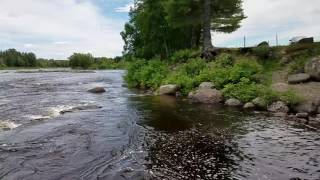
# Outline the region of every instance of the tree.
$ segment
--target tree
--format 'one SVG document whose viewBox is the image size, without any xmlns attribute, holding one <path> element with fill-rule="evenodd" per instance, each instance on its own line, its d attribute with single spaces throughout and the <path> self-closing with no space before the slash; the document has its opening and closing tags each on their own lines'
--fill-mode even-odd
<svg viewBox="0 0 320 180">
<path fill-rule="evenodd" d="M 73 55 L 69 57 L 69 61 L 70 67 L 74 68 L 78 68 L 87 69 L 94 63 L 94 58 L 91 54 L 87 53 L 89 54 L 74 53 Z"/>
<path fill-rule="evenodd" d="M 125 29 L 121 34 L 125 43 L 124 50 L 124 54 L 131 54 L 139 57 L 150 58 L 157 55 L 163 56 L 163 55 L 167 56 L 178 50 L 189 48 L 199 48 L 201 43 L 204 52 L 208 51 L 209 53 L 214 47 L 212 44 L 211 35 L 211 31 L 229 33 L 234 31 L 240 27 L 240 22 L 245 18 L 242 7 L 242 0 L 137 0 L 135 3 L 135 8 L 130 11 L 130 21 L 125 25 Z"/>
</svg>

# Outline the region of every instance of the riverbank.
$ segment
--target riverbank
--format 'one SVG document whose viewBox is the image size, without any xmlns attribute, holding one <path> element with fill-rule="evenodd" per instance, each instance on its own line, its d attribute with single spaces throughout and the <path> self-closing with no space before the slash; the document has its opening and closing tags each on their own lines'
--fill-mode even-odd
<svg viewBox="0 0 320 180">
<path fill-rule="evenodd" d="M 188 97 L 189 101 L 208 104 L 223 104 L 229 106 L 262 111 L 268 111 L 277 116 L 287 117 L 292 120 L 300 121 L 318 128 L 320 125 L 319 113 L 320 115 L 320 92 L 318 90 L 320 71 L 320 43 L 315 43 L 311 44 L 301 44 L 279 47 L 270 47 L 266 45 L 253 48 L 237 49 L 220 49 L 219 55 L 210 61 L 206 61 L 200 58 L 200 53 L 196 50 L 186 50 L 177 52 L 167 59 L 164 60 L 154 59 L 148 61 L 144 60 L 137 60 L 128 66 L 128 72 L 125 78 L 130 87 L 152 90 L 157 95 L 168 95 Z"/>
</svg>

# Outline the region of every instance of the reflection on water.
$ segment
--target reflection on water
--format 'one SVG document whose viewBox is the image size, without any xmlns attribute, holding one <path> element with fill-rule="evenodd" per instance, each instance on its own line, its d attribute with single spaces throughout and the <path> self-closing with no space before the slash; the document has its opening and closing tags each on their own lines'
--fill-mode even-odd
<svg viewBox="0 0 320 180">
<path fill-rule="evenodd" d="M 10 123 L 18 125 L 13 128 L 0 128 L 0 179 L 65 179 L 69 180 L 78 179 L 175 179 L 194 179 L 198 178 L 207 179 L 313 179 L 320 179 L 320 133 L 301 128 L 280 118 L 270 117 L 260 114 L 254 114 L 220 106 L 216 106 L 193 104 L 184 99 L 164 96 L 160 97 L 147 96 L 130 91 L 125 87 L 122 77 L 125 71 L 99 71 L 95 73 L 84 72 L 80 73 L 60 72 L 15 73 L 10 71 L 6 73 L 0 73 L 0 126 Z M 99 95 L 88 93 L 87 90 L 96 86 L 106 87 L 107 93 Z"/>
<path fill-rule="evenodd" d="M 179 146 L 184 141 L 189 142 L 188 135 L 184 140 L 180 135 L 173 132 L 184 130 L 187 134 L 189 128 L 195 128 L 202 132 L 203 136 L 217 132 L 223 132 L 222 134 L 213 138 L 213 142 L 216 137 L 229 137 L 224 139 L 225 148 L 225 154 L 219 154 L 220 157 L 227 157 L 232 156 L 234 163 L 229 163 L 228 158 L 223 158 L 228 165 L 227 169 L 232 169 L 231 175 L 222 179 L 295 179 L 320 179 L 320 133 L 300 128 L 291 122 L 287 122 L 283 119 L 276 117 L 269 117 L 265 115 L 242 112 L 237 109 L 227 108 L 219 106 L 202 105 L 189 103 L 187 100 L 165 97 L 133 97 L 131 101 L 136 103 L 135 105 L 144 117 L 137 123 L 153 127 L 158 131 L 163 133 L 157 136 L 165 136 L 164 140 L 160 140 L 156 142 L 156 152 L 155 156 L 160 155 L 167 154 L 167 159 L 175 159 L 174 151 L 178 150 L 186 152 L 191 151 L 188 148 Z M 158 148 L 162 144 L 164 149 L 170 149 L 164 153 Z M 166 168 L 176 173 L 180 171 L 168 167 Z M 178 157 L 182 161 L 187 161 L 186 157 Z M 167 162 L 163 162 L 162 166 L 167 166 Z M 215 179 L 221 179 L 217 175 Z M 232 151 L 227 151 L 227 149 L 232 149 Z M 197 154 L 198 150 L 193 152 Z M 203 154 L 204 157 L 209 154 Z"/>
</svg>

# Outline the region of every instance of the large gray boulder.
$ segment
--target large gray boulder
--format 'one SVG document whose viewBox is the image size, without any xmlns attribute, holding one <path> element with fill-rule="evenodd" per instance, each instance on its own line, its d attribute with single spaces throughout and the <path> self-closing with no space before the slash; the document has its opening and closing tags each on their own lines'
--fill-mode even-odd
<svg viewBox="0 0 320 180">
<path fill-rule="evenodd" d="M 102 87 L 95 87 L 95 88 L 88 90 L 88 92 L 93 93 L 99 94 L 104 93 L 107 91 Z"/>
<path fill-rule="evenodd" d="M 164 85 L 159 88 L 159 94 L 162 95 L 176 95 L 177 91 L 178 93 L 179 87 L 178 85 L 174 85 L 170 84 L 172 85 Z"/>
<path fill-rule="evenodd" d="M 262 109 L 266 109 L 268 104 L 267 103 L 263 98 L 257 97 L 259 98 L 254 99 L 252 102 L 257 108 Z"/>
<path fill-rule="evenodd" d="M 289 107 L 286 105 L 287 104 L 281 101 L 277 101 L 279 102 L 276 102 L 272 104 L 269 107 L 268 105 L 268 110 L 269 112 L 278 113 L 288 113 L 289 111 Z"/>
<path fill-rule="evenodd" d="M 233 107 L 238 107 L 243 105 L 241 101 L 237 99 L 233 98 L 232 99 L 228 99 L 225 103 L 225 105 Z"/>
<path fill-rule="evenodd" d="M 309 74 L 311 77 L 312 78 L 318 81 L 320 81 L 320 56 L 318 57 L 316 57 L 312 59 L 307 63 L 306 64 L 304 70 L 305 68 L 305 73 Z"/>
<path fill-rule="evenodd" d="M 223 96 L 222 92 L 219 91 L 215 89 L 200 89 L 195 92 L 196 93 L 191 93 L 189 94 L 189 98 L 194 102 L 196 102 L 208 104 L 217 104 L 222 102 L 223 100 Z"/>
<path fill-rule="evenodd" d="M 291 84 L 297 84 L 306 82 L 310 80 L 311 76 L 309 74 L 302 73 L 298 74 L 290 75 L 288 78 L 288 83 Z"/>
<path fill-rule="evenodd" d="M 204 82 L 199 85 L 199 89 L 210 89 L 214 88 L 214 84 L 211 82 Z"/>
</svg>

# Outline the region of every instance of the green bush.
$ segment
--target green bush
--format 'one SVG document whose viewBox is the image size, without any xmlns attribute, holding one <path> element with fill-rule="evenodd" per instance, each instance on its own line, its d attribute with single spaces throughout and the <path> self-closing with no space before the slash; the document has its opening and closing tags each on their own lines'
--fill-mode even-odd
<svg viewBox="0 0 320 180">
<path fill-rule="evenodd" d="M 230 98 L 236 98 L 243 102 L 248 102 L 258 97 L 258 87 L 256 83 L 250 81 L 250 79 L 245 78 L 241 78 L 240 82 L 236 84 L 231 83 L 226 85 L 224 89 L 223 88 L 224 95 L 225 97 Z"/>
<path fill-rule="evenodd" d="M 125 79 L 130 87 L 145 88 L 150 88 L 155 89 L 159 87 L 164 79 L 165 79 L 169 71 L 169 68 L 167 64 L 158 60 L 144 61 L 146 60 L 138 60 L 134 62 L 133 62 L 128 65 L 127 72 Z"/>
<path fill-rule="evenodd" d="M 302 102 L 303 100 L 303 98 L 295 93 L 294 91 L 290 90 L 286 91 L 288 92 L 280 93 L 279 95 L 279 99 L 284 102 L 288 104 L 291 108 L 292 107 Z"/>
<path fill-rule="evenodd" d="M 165 83 L 170 84 L 176 84 L 180 86 L 182 94 L 186 95 L 192 90 L 198 86 L 201 82 L 197 81 L 200 79 L 198 77 L 205 68 L 206 68 L 207 64 L 206 62 L 199 58 L 195 58 L 197 59 L 192 59 L 187 63 L 182 64 L 178 66 L 174 72 L 170 73 L 166 80 L 165 79 Z"/>
<path fill-rule="evenodd" d="M 200 52 L 199 50 L 191 49 L 184 49 L 186 50 L 181 50 L 174 53 L 171 57 L 171 59 L 170 57 L 172 63 L 185 63 L 192 59 L 196 58 L 200 56 Z"/>
<path fill-rule="evenodd" d="M 230 71 L 229 80 L 235 83 L 239 82 L 242 78 L 246 78 L 250 80 L 251 81 L 258 81 L 258 75 L 262 73 L 263 69 L 263 68 L 257 61 L 253 60 L 241 60 L 232 67 Z"/>
<path fill-rule="evenodd" d="M 303 56 L 299 57 L 293 60 L 289 65 L 289 71 L 288 69 L 289 74 L 292 74 L 303 73 L 304 71 L 305 64 L 307 63 L 307 59 L 309 58 L 305 57 L 301 57 Z"/>
<path fill-rule="evenodd" d="M 235 60 L 231 54 L 223 53 L 219 55 L 215 58 L 215 66 L 218 67 L 223 68 L 227 68 L 233 66 L 235 62 Z"/>
<path fill-rule="evenodd" d="M 104 58 L 97 58 L 95 62 L 90 68 L 93 69 L 105 70 L 106 69 L 125 69 L 127 65 L 127 62 L 123 61 L 125 60 L 120 60 L 118 61 L 114 59 Z"/>
<path fill-rule="evenodd" d="M 198 77 L 197 76 L 197 81 L 201 83 L 202 82 L 214 82 L 215 86 L 217 89 L 221 89 L 227 84 L 231 81 L 229 80 L 230 72 L 230 68 L 220 68 L 216 67 L 212 66 L 214 67 L 208 67 L 202 70 Z"/>
<path fill-rule="evenodd" d="M 252 50 L 253 54 L 259 58 L 260 59 L 266 59 L 270 58 L 270 54 L 272 54 L 272 51 L 270 47 L 266 45 L 262 45 L 264 46 L 254 47 Z"/>
<path fill-rule="evenodd" d="M 91 66 L 92 66 L 94 62 L 94 58 L 91 54 L 87 53 L 89 54 L 74 53 L 73 55 L 69 57 L 69 63 L 71 68 L 76 68 L 87 69 Z"/>
</svg>

